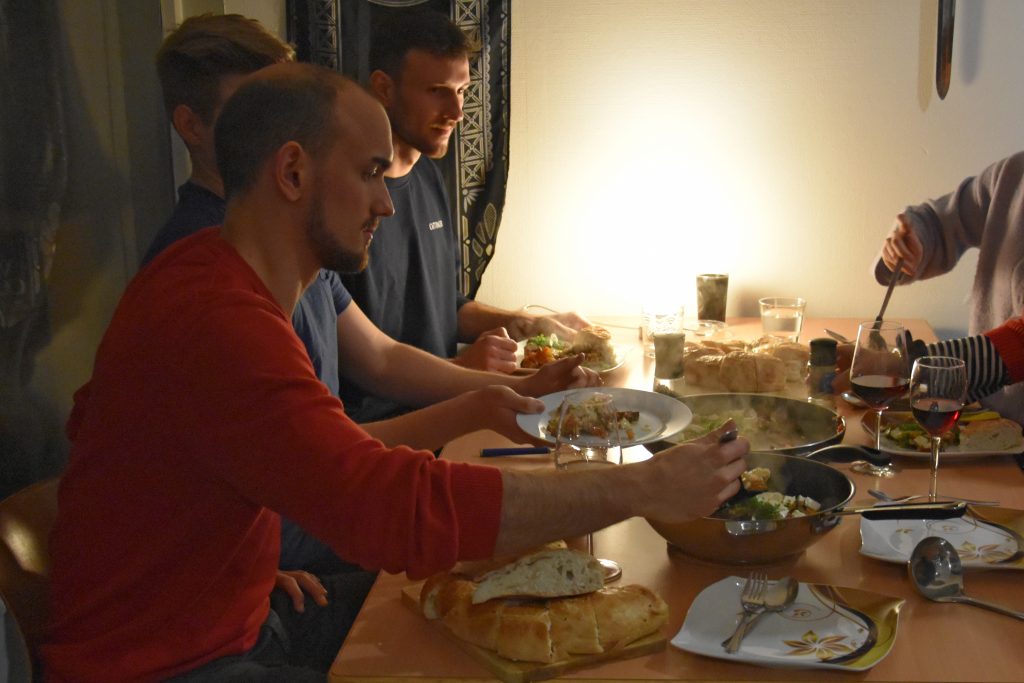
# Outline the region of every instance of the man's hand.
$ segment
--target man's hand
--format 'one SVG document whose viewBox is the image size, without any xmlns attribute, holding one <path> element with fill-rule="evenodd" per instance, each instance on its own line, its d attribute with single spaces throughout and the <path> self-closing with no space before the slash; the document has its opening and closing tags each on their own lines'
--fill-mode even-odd
<svg viewBox="0 0 1024 683">
<path fill-rule="evenodd" d="M 463 395 L 470 399 L 469 404 L 476 412 L 478 428 L 486 428 L 495 431 L 516 443 L 530 443 L 540 447 L 547 443 L 529 435 L 520 428 L 517 421 L 517 415 L 521 413 L 534 414 L 544 411 L 544 404 L 535 398 L 522 396 L 508 386 L 493 385 Z"/>
<path fill-rule="evenodd" d="M 591 325 L 589 321 L 575 312 L 565 312 L 541 316 L 528 314 L 524 314 L 509 325 L 509 333 L 516 339 L 526 339 L 541 334 L 549 335 L 554 334 L 564 340 L 572 340 L 575 336 L 576 331 Z"/>
<path fill-rule="evenodd" d="M 517 368 L 516 358 L 517 344 L 509 335 L 505 328 L 501 327 L 483 333 L 465 350 L 452 361 L 456 364 L 465 367 L 480 370 L 509 373 L 514 372 Z"/>
<path fill-rule="evenodd" d="M 534 373 L 523 378 L 515 388 L 523 395 L 538 397 L 566 389 L 596 386 L 602 384 L 599 374 L 592 370 L 579 366 L 585 358 L 584 354 L 576 354 L 545 365 Z"/>
<path fill-rule="evenodd" d="M 275 587 L 284 591 L 292 600 L 295 611 L 300 613 L 304 612 L 304 593 L 310 595 L 316 604 L 324 606 L 328 603 L 326 590 L 317 577 L 305 571 L 283 571 L 279 570 L 276 575 L 275 582 Z"/>
<path fill-rule="evenodd" d="M 903 258 L 902 272 L 911 277 L 915 275 L 923 257 L 923 247 L 920 241 L 911 228 L 906 216 L 902 213 L 897 216 L 895 223 L 886 239 L 882 251 L 882 260 L 891 272 L 895 270 L 898 259 Z"/>
<path fill-rule="evenodd" d="M 739 477 L 746 468 L 744 457 L 749 450 L 749 442 L 742 437 L 721 445 L 718 440 L 722 434 L 737 427 L 731 419 L 720 428 L 695 441 L 680 445 L 656 454 L 650 463 L 658 470 L 651 480 L 651 487 L 646 497 L 648 507 L 642 516 L 667 523 L 680 523 L 711 514 L 740 489 Z"/>
</svg>

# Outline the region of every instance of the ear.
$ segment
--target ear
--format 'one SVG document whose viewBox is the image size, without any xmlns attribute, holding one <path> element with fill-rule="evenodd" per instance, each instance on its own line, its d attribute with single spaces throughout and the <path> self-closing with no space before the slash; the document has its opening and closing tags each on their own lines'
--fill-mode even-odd
<svg viewBox="0 0 1024 683">
<path fill-rule="evenodd" d="M 393 97 L 395 85 L 393 79 L 387 74 L 380 70 L 375 70 L 370 74 L 369 81 L 370 90 L 383 106 L 388 107 L 391 103 Z"/>
<path fill-rule="evenodd" d="M 171 117 L 171 122 L 175 130 L 187 146 L 191 148 L 199 144 L 201 140 L 202 129 L 206 128 L 206 125 L 198 114 L 188 106 L 183 104 L 179 104 L 173 109 Z"/>
<path fill-rule="evenodd" d="M 300 144 L 294 141 L 290 141 L 281 146 L 275 154 L 273 170 L 275 183 L 282 194 L 288 201 L 294 202 L 299 200 L 307 191 L 312 179 L 312 170 L 311 159 Z"/>
</svg>

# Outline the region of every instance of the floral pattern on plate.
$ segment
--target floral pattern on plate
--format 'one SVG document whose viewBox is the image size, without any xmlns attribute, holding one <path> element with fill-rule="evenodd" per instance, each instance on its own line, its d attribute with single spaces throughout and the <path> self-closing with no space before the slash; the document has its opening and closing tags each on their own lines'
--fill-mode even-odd
<svg viewBox="0 0 1024 683">
<path fill-rule="evenodd" d="M 979 568 L 1024 569 L 1024 550 L 1021 546 L 1019 535 L 1024 527 L 1024 512 L 1004 508 L 969 506 L 969 514 L 959 519 L 937 520 L 869 520 L 862 517 L 860 522 L 861 542 L 860 554 L 899 564 L 907 562 L 915 546 L 926 536 L 939 536 L 951 543 L 957 551 L 965 567 Z"/>
<path fill-rule="evenodd" d="M 739 597 L 745 580 L 739 577 L 728 577 L 708 587 L 698 595 L 688 612 L 682 628 L 672 641 L 673 646 L 701 655 L 767 666 L 814 668 L 860 671 L 869 669 L 888 654 L 895 640 L 899 612 L 903 600 L 864 591 L 827 585 L 801 583 L 797 598 L 789 608 L 780 613 L 765 614 L 748 633 L 736 655 L 727 654 L 720 643 L 730 635 L 742 614 Z M 722 609 L 726 605 L 735 605 L 735 610 Z"/>
</svg>

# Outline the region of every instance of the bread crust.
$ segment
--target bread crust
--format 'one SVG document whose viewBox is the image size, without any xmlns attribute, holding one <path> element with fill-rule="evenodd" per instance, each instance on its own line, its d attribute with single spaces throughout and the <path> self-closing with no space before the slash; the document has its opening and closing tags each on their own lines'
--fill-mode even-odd
<svg viewBox="0 0 1024 683">
<path fill-rule="evenodd" d="M 501 597 L 560 597 L 584 594 L 600 589 L 603 585 L 603 569 L 596 559 L 586 553 L 566 548 L 559 548 L 534 552 L 499 568 L 472 577 L 477 586 L 471 601 L 477 604 Z"/>
</svg>

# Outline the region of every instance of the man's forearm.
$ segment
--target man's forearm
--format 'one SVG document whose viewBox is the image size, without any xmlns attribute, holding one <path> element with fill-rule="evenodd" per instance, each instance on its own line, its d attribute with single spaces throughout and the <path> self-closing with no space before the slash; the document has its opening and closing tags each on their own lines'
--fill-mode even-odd
<svg viewBox="0 0 1024 683">
<path fill-rule="evenodd" d="M 625 465 L 614 469 L 602 468 L 572 472 L 520 473 L 503 470 L 502 518 L 495 549 L 495 556 L 509 555 L 543 543 L 553 538 L 573 538 L 618 522 L 637 513 L 632 504 L 642 496 L 638 465 Z M 619 476 L 608 477 L 612 473 Z"/>
<path fill-rule="evenodd" d="M 458 328 L 459 342 L 470 343 L 477 339 L 482 333 L 500 327 L 505 327 L 513 338 L 517 338 L 517 333 L 523 328 L 527 317 L 520 312 L 501 309 L 471 300 L 460 307 L 458 311 Z"/>
<path fill-rule="evenodd" d="M 449 441 L 478 427 L 473 416 L 472 403 L 461 397 L 457 397 L 394 418 L 361 425 L 369 434 L 389 447 L 404 445 L 419 449 L 435 450 L 443 446 Z"/>
</svg>

